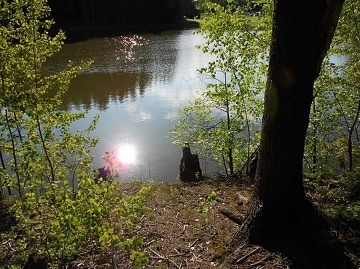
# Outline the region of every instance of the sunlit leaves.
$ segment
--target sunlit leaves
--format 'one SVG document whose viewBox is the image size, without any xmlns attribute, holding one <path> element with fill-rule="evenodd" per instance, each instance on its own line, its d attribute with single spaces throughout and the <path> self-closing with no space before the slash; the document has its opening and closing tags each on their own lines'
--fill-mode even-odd
<svg viewBox="0 0 360 269">
<path fill-rule="evenodd" d="M 70 62 L 67 68 L 57 73 L 47 73 L 43 68 L 46 60 L 60 50 L 65 38 L 62 32 L 52 35 L 48 33 L 53 22 L 47 18 L 50 12 L 45 0 L 33 0 L 31 1 L 2 1 L 0 8 L 0 35 L 0 104 L 1 108 L 0 119 L 0 135 L 1 139 L 0 152 L 2 159 L 1 167 L 10 173 L 10 177 L 16 180 L 16 184 L 12 183 L 12 188 L 16 187 L 20 197 L 35 178 L 51 182 L 56 180 L 55 174 L 59 172 L 74 177 L 79 169 L 85 169 L 89 170 L 92 158 L 89 153 L 89 148 L 95 145 L 96 140 L 90 138 L 90 132 L 83 133 L 79 132 L 74 135 L 70 133 L 70 127 L 72 123 L 84 117 L 84 113 L 70 113 L 59 111 L 63 96 L 67 90 L 72 78 L 89 67 L 91 63 L 84 63 L 74 67 Z"/>
<path fill-rule="evenodd" d="M 77 253 L 90 250 L 95 253 L 101 251 L 110 252 L 114 247 L 130 253 L 135 252 L 132 257 L 135 264 L 143 263 L 148 260 L 144 253 L 139 252 L 142 240 L 131 235 L 131 229 L 139 220 L 145 209 L 144 204 L 146 195 L 150 190 L 150 185 L 145 185 L 133 196 L 124 195 L 118 186 L 110 182 L 103 182 L 97 185 L 91 177 L 84 175 L 79 178 L 79 187 L 77 192 L 73 192 L 71 187 L 66 183 L 60 185 L 55 183 L 43 185 L 44 191 L 39 195 L 34 189 L 26 194 L 26 199 L 16 201 L 14 208 L 20 226 L 25 233 L 25 239 L 28 251 L 46 252 L 54 267 L 58 267 Z"/>
<path fill-rule="evenodd" d="M 328 57 L 324 62 L 322 68 L 321 75 L 316 82 L 314 92 L 314 99 L 310 118 L 305 155 L 305 159 L 309 167 L 312 172 L 322 172 L 325 168 L 334 172 L 338 172 L 345 169 L 350 170 L 358 164 L 360 160 L 357 157 L 359 149 L 359 124 L 360 102 L 360 76 L 359 72 L 360 54 L 360 30 L 359 26 L 360 18 L 359 2 L 354 0 L 349 0 L 344 3 L 343 9 Z M 328 146 L 331 142 L 332 146 Z"/>
<path fill-rule="evenodd" d="M 9 238 L 17 244 L 14 256 L 17 261 L 10 261 L 11 266 L 22 266 L 30 253 L 45 254 L 54 268 L 60 268 L 77 253 L 89 251 L 93 253 L 105 253 L 119 249 L 130 253 L 135 251 L 131 257 L 135 264 L 142 265 L 147 262 L 147 255 L 137 251 L 142 240 L 129 233 L 145 210 L 144 203 L 149 187 L 145 186 L 132 196 L 124 196 L 119 188 L 110 182 L 95 183 L 90 150 L 98 141 L 90 135 L 95 128 L 99 117 L 94 118 L 87 129 L 74 131 L 70 129 L 74 122 L 83 119 L 87 111 L 70 113 L 61 110 L 62 97 L 68 89 L 71 80 L 84 70 L 90 67 L 91 62 L 74 65 L 70 62 L 64 70 L 53 74 L 44 68 L 45 61 L 60 50 L 65 37 L 62 32 L 49 34 L 52 21 L 48 20 L 49 10 L 46 0 L 32 0 L 12 1 L 0 1 L 0 182 L 1 200 L 6 191 L 12 202 L 19 229 L 23 234 L 20 239 L 17 234 L 10 234 Z"/>
<path fill-rule="evenodd" d="M 241 166 L 255 149 L 259 138 L 259 125 L 261 121 L 262 102 L 267 66 L 270 31 L 271 26 L 269 17 L 271 5 L 264 5 L 264 9 L 257 17 L 257 25 L 250 24 L 250 18 L 244 15 L 247 7 L 241 8 L 232 1 L 228 1 L 225 6 L 209 2 L 203 2 L 204 13 L 202 15 L 201 27 L 199 31 L 205 38 L 205 43 L 197 47 L 204 52 L 213 55 L 214 60 L 198 71 L 204 75 L 209 76 L 206 89 L 201 91 L 201 96 L 180 112 L 180 120 L 170 131 L 175 144 L 182 146 L 186 143 L 191 143 L 198 151 L 202 157 L 214 159 L 229 167 L 231 174 Z"/>
</svg>

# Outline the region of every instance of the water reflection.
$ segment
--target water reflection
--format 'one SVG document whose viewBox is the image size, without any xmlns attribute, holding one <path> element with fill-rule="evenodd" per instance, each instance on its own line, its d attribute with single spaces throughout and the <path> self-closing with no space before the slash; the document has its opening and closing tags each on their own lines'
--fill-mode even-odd
<svg viewBox="0 0 360 269">
<path fill-rule="evenodd" d="M 122 103 L 125 99 L 129 99 L 133 100 L 137 97 L 143 96 L 146 87 L 150 80 L 149 75 L 144 73 L 136 73 L 119 72 L 115 73 L 90 73 L 82 74 L 71 82 L 70 89 L 64 96 L 64 109 L 70 109 L 75 107 L 80 109 L 82 108 L 89 109 L 93 107 L 103 111 L 108 108 L 110 103 Z"/>
<path fill-rule="evenodd" d="M 59 69 L 65 65 L 68 59 L 77 62 L 88 59 L 94 59 L 94 65 L 87 74 L 82 74 L 71 83 L 70 90 L 64 98 L 64 109 L 73 110 L 85 108 L 89 109 L 89 114 L 84 121 L 76 123 L 73 130 L 84 129 L 94 115 L 100 114 L 100 121 L 94 133 L 100 140 L 94 152 L 95 162 L 95 167 L 101 167 L 106 165 L 101 157 L 109 150 L 115 150 L 118 145 L 133 145 L 136 149 L 136 161 L 130 165 L 123 165 L 120 172 L 120 180 L 136 179 L 145 180 L 151 177 L 157 181 L 176 181 L 179 164 L 182 154 L 181 150 L 172 144 L 167 134 L 172 123 L 177 120 L 177 111 L 195 97 L 197 89 L 204 87 L 203 78 L 195 71 L 206 64 L 211 59 L 194 47 L 204 41 L 200 35 L 194 35 L 192 30 L 168 32 L 157 35 L 146 35 L 130 39 L 122 37 L 88 40 L 88 41 L 65 45 L 63 50 L 48 62 L 48 71 Z M 205 163 L 202 168 L 204 172 L 209 165 Z"/>
<path fill-rule="evenodd" d="M 133 99 L 136 97 L 141 97 L 149 86 L 159 87 L 153 83 L 171 83 L 176 65 L 178 48 L 176 38 L 179 32 L 172 32 L 171 34 L 163 35 L 155 35 L 120 37 L 99 39 L 99 38 L 73 44 L 66 44 L 62 50 L 48 61 L 46 68 L 46 72 L 57 72 L 64 68 L 68 62 L 68 59 L 75 63 L 79 63 L 85 60 L 93 60 L 94 64 L 88 72 L 79 76 L 71 82 L 70 90 L 64 98 L 64 108 L 68 109 L 72 106 L 89 109 L 92 105 L 100 109 L 107 109 L 110 102 L 122 102 L 127 98 Z"/>
</svg>

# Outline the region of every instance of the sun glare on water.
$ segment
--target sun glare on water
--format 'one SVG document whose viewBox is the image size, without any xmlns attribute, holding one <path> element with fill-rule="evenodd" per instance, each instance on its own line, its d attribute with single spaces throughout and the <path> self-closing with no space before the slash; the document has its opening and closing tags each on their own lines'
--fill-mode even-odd
<svg viewBox="0 0 360 269">
<path fill-rule="evenodd" d="M 120 145 L 118 156 L 120 162 L 124 164 L 134 164 L 136 160 L 136 150 L 134 146 L 130 145 L 122 145 L 121 147 Z"/>
</svg>

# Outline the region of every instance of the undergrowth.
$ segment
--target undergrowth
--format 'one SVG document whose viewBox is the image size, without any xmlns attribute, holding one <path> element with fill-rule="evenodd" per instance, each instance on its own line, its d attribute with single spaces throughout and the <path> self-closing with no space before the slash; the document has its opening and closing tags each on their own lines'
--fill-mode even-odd
<svg viewBox="0 0 360 269">
<path fill-rule="evenodd" d="M 325 177 L 321 176 L 308 176 L 305 180 L 305 185 L 308 194 L 313 201 L 322 211 L 329 220 L 336 221 L 340 221 L 350 223 L 360 223 L 360 170 L 352 173 L 345 173 L 339 176 L 329 176 Z"/>
<path fill-rule="evenodd" d="M 65 180 L 61 183 L 43 184 L 30 188 L 23 199 L 10 198 L 11 208 L 17 221 L 17 225 L 12 230 L 2 234 L 4 249 L 0 253 L 0 267 L 11 268 L 22 268 L 30 256 L 45 257 L 46 261 L 51 268 L 65 268 L 77 255 L 86 254 L 95 260 L 104 256 L 108 259 L 118 251 L 126 252 L 135 266 L 141 266 L 149 262 L 147 255 L 139 251 L 143 239 L 134 235 L 135 225 L 146 211 L 145 200 L 151 186 L 145 183 L 136 193 L 126 196 L 118 185 L 110 181 L 102 181 L 97 185 L 90 176 L 81 176 L 78 189 L 75 193 Z"/>
</svg>

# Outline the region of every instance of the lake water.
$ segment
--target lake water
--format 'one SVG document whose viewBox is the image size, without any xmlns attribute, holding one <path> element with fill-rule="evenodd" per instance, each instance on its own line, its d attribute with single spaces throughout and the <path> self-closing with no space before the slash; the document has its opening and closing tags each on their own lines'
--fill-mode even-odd
<svg viewBox="0 0 360 269">
<path fill-rule="evenodd" d="M 49 67 L 54 71 L 60 70 L 69 60 L 75 62 L 92 59 L 94 63 L 91 69 L 74 80 L 64 99 L 64 109 L 71 111 L 88 109 L 89 113 L 85 119 L 74 124 L 74 130 L 85 129 L 96 114 L 100 115 L 100 120 L 93 135 L 99 137 L 99 143 L 93 151 L 95 168 L 106 165 L 102 157 L 107 150 L 121 150 L 126 144 L 133 147 L 132 152 L 124 154 L 131 155 L 131 161 L 124 161 L 120 173 L 120 180 L 146 180 L 151 178 L 158 182 L 162 181 L 173 182 L 178 180 L 179 166 L 182 155 L 182 150 L 175 146 L 167 136 L 170 126 L 178 120 L 178 111 L 196 96 L 197 90 L 205 86 L 206 78 L 198 74 L 197 69 L 206 65 L 211 58 L 194 47 L 204 41 L 201 35 L 194 34 L 194 30 L 183 30 L 137 36 L 92 39 L 87 41 L 64 45 L 63 49 L 49 61 Z M 218 171 L 211 163 L 201 160 L 203 172 L 208 173 Z"/>
</svg>

